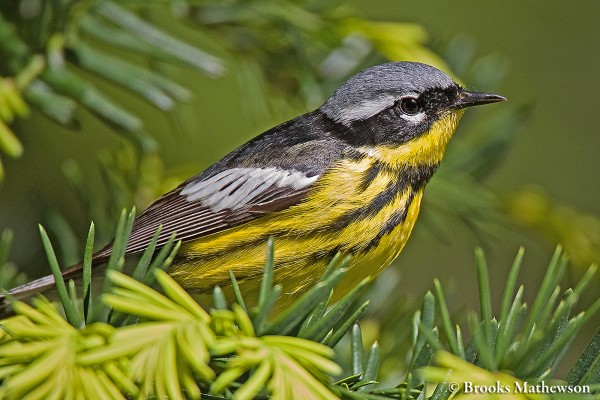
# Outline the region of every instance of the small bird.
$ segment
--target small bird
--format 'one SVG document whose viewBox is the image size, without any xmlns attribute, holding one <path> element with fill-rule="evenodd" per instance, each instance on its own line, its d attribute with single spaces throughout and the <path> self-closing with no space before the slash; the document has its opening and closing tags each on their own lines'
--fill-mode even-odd
<svg viewBox="0 0 600 400">
<path fill-rule="evenodd" d="M 168 272 L 189 293 L 210 293 L 215 285 L 230 286 L 229 269 L 233 272 L 246 299 L 251 302 L 257 298 L 266 257 L 266 241 L 273 236 L 275 245 L 275 269 L 274 282 L 282 285 L 283 291 L 278 306 L 285 306 L 318 280 L 331 258 L 338 252 L 352 256 L 347 273 L 334 294 L 338 298 L 365 278 L 372 279 L 396 258 L 406 243 L 417 218 L 424 188 L 438 167 L 465 108 L 507 100 L 499 95 L 465 90 L 443 72 L 431 66 L 414 62 L 391 62 L 366 69 L 350 78 L 319 108 L 272 128 L 239 147 L 207 169 L 158 199 L 135 219 L 126 250 L 127 256 L 144 251 L 158 227 L 162 226 L 157 246 L 163 246 L 173 232 L 182 245 Z M 48 288 L 55 283 L 51 275 L 8 292 L 18 298 Z M 105 263 L 112 251 L 111 244 L 94 255 L 93 266 Z M 65 271 L 67 278 L 76 276 L 82 270 L 79 265 Z"/>
</svg>

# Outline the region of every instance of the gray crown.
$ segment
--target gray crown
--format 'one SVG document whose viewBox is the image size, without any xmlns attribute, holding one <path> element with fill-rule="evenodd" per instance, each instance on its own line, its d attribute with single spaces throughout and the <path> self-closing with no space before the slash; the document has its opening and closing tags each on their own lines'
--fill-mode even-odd
<svg viewBox="0 0 600 400">
<path fill-rule="evenodd" d="M 362 71 L 350 78 L 320 107 L 321 111 L 334 120 L 347 125 L 353 121 L 366 119 L 393 105 L 402 95 L 421 93 L 429 89 L 438 88 L 443 89 L 457 85 L 447 74 L 429 65 L 413 62 L 391 62 L 369 68 Z"/>
</svg>

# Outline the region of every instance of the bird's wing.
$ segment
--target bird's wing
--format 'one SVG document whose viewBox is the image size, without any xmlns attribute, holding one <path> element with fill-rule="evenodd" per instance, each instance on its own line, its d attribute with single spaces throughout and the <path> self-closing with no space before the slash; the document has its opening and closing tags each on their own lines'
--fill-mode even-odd
<svg viewBox="0 0 600 400">
<path fill-rule="evenodd" d="M 152 239 L 158 227 L 163 226 L 157 242 L 158 248 L 167 242 L 172 233 L 176 233 L 176 239 L 184 241 L 214 233 L 233 227 L 266 214 L 282 210 L 300 202 L 320 175 L 309 176 L 307 173 L 278 167 L 260 168 L 229 168 L 214 174 L 202 174 L 161 197 L 138 216 L 134 222 L 126 249 L 126 254 L 133 254 L 143 252 Z M 54 285 L 54 277 L 50 275 L 8 291 L 16 299 L 24 298 Z M 94 264 L 106 261 L 114 248 L 110 244 L 94 255 Z M 80 275 L 83 264 L 77 264 L 63 271 L 64 278 L 68 279 Z M 0 294 L 0 316 L 6 305 L 4 295 Z"/>
<path fill-rule="evenodd" d="M 177 240 L 185 241 L 211 234 L 233 227 L 266 214 L 282 210 L 300 202 L 320 175 L 309 176 L 303 172 L 275 167 L 266 168 L 229 168 L 207 177 L 201 176 L 185 183 L 159 199 L 135 219 L 126 249 L 127 254 L 139 253 L 146 248 L 159 226 L 163 226 L 156 246 L 163 246 L 175 231 Z M 94 258 L 99 261 L 107 258 L 112 250 L 110 246 L 98 253 Z"/>
<path fill-rule="evenodd" d="M 302 201 L 318 179 L 340 156 L 346 147 L 345 141 L 329 134 L 332 123 L 321 111 L 317 110 L 280 125 L 258 136 L 235 150 L 199 175 L 158 199 L 135 219 L 126 249 L 126 255 L 142 252 L 151 241 L 159 226 L 163 225 L 156 245 L 163 246 L 174 232 L 178 240 L 189 240 L 222 231 L 267 214 L 285 209 Z M 48 276 L 13 289 L 9 293 L 17 297 L 25 297 L 54 285 L 54 277 Z M 112 243 L 94 255 L 93 261 L 95 265 L 107 260 L 113 250 Z M 82 268 L 80 263 L 63 271 L 63 276 L 67 279 L 80 275 Z M 0 309 L 4 297 L 0 293 Z"/>
</svg>

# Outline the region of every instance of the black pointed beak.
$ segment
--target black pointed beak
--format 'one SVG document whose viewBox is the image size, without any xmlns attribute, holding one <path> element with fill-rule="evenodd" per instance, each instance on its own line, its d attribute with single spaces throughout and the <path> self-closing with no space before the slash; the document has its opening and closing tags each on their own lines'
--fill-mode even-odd
<svg viewBox="0 0 600 400">
<path fill-rule="evenodd" d="M 505 97 L 498 95 L 490 93 L 476 92 L 464 90 L 459 90 L 458 95 L 458 100 L 456 101 L 454 106 L 457 108 L 464 108 L 481 105 L 504 101 L 508 101 Z"/>
</svg>

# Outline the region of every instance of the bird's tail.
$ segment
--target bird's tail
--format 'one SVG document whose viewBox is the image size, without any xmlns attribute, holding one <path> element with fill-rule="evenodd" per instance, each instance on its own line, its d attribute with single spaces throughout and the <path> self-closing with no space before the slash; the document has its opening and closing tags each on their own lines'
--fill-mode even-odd
<svg viewBox="0 0 600 400">
<path fill-rule="evenodd" d="M 55 279 L 53 275 L 48 275 L 12 289 L 4 293 L 0 292 L 0 318 L 7 316 L 12 314 L 10 307 L 11 300 L 25 300 L 38 293 L 43 293 L 55 287 Z M 97 270 L 97 266 L 108 259 L 112 251 L 112 243 L 93 256 L 92 261 L 93 270 Z M 78 263 L 68 268 L 61 272 L 62 277 L 66 280 L 75 278 L 81 275 L 83 271 L 83 263 Z"/>
<path fill-rule="evenodd" d="M 11 315 L 10 304 L 10 300 L 22 300 L 27 299 L 38 293 L 42 293 L 54 287 L 55 285 L 55 279 L 53 275 L 48 275 L 12 289 L 4 293 L 0 293 L 0 317 Z M 76 264 L 65 270 L 61 273 L 64 279 L 71 279 L 80 275 L 82 271 L 82 264 Z"/>
</svg>

